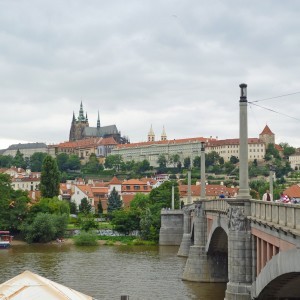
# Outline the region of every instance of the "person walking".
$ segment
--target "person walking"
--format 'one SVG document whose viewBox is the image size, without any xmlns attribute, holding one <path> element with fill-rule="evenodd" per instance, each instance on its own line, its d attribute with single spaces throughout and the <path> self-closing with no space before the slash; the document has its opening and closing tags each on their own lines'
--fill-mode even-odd
<svg viewBox="0 0 300 300">
<path fill-rule="evenodd" d="M 272 196 L 269 191 L 270 190 L 266 190 L 266 191 L 263 196 L 262 200 L 265 201 L 273 201 Z"/>
</svg>

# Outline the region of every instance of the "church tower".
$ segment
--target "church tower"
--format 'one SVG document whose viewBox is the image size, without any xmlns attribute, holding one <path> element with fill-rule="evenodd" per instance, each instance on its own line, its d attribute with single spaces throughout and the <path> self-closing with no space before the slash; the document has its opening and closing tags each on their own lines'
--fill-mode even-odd
<svg viewBox="0 0 300 300">
<path fill-rule="evenodd" d="M 71 124 L 69 139 L 69 141 L 73 141 L 82 139 L 84 138 L 83 133 L 85 127 L 89 127 L 88 118 L 86 113 L 86 118 L 84 115 L 83 106 L 81 101 L 80 108 L 78 117 L 77 120 L 73 111 L 73 116 Z"/>
<path fill-rule="evenodd" d="M 165 131 L 165 127 L 163 125 L 163 130 L 161 136 L 161 141 L 166 141 L 167 140 L 167 136 Z"/>
<path fill-rule="evenodd" d="M 268 126 L 269 125 L 266 125 L 262 132 L 259 135 L 259 139 L 263 141 L 265 143 L 266 147 L 266 149 L 269 144 L 275 144 L 275 135 L 270 129 Z"/>
<path fill-rule="evenodd" d="M 156 141 L 155 140 L 155 136 L 154 132 L 152 128 L 152 123 L 148 134 L 148 142 Z"/>
</svg>

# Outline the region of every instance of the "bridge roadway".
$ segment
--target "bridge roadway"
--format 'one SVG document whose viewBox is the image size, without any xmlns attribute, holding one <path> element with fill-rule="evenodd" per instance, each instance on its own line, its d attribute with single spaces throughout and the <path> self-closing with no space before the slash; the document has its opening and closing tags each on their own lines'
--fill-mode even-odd
<svg viewBox="0 0 300 300">
<path fill-rule="evenodd" d="M 177 255 L 187 257 L 186 265 L 182 276 L 183 280 L 203 282 L 227 282 L 227 287 L 225 295 L 225 300 L 238 299 L 300 299 L 300 205 L 286 204 L 256 200 L 234 199 L 218 199 L 216 200 L 200 200 L 180 210 L 162 211 L 160 238 L 160 245 L 181 244 Z"/>
</svg>

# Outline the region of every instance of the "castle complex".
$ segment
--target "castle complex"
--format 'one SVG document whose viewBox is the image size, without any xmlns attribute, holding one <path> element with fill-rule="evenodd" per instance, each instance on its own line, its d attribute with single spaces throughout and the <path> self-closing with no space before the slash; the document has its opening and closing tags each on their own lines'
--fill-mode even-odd
<svg viewBox="0 0 300 300">
<path fill-rule="evenodd" d="M 116 125 L 101 126 L 99 112 L 98 113 L 97 127 L 90 127 L 89 124 L 87 113 L 84 116 L 83 106 L 81 101 L 80 108 L 78 118 L 76 118 L 74 112 L 70 130 L 69 141 L 73 141 L 85 139 L 90 138 L 109 137 L 113 137 L 117 143 L 123 144 L 128 142 L 128 139 L 124 137 L 121 137 L 121 133 L 117 129 Z"/>
</svg>

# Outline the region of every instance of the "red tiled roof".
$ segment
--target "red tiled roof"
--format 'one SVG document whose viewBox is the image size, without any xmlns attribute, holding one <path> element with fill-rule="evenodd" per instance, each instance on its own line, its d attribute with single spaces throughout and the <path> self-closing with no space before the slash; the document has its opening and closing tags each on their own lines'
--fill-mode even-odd
<svg viewBox="0 0 300 300">
<path fill-rule="evenodd" d="M 114 185 L 120 185 L 123 183 L 115 176 L 114 176 L 109 183 L 109 184 Z"/>
<path fill-rule="evenodd" d="M 274 134 L 270 129 L 268 126 L 269 125 L 266 125 L 262 132 L 261 131 L 260 135 L 274 135 Z"/>
<path fill-rule="evenodd" d="M 130 148 L 146 146 L 152 145 L 165 144 L 179 144 L 193 142 L 202 142 L 215 141 L 215 139 L 209 138 L 200 137 L 197 137 L 193 138 L 177 139 L 171 140 L 155 141 L 143 142 L 127 144 L 120 144 L 116 147 L 120 149 L 123 148 Z"/>
<path fill-rule="evenodd" d="M 300 184 L 297 184 L 293 185 L 286 189 L 283 193 L 289 196 L 289 197 L 300 198 Z"/>
<path fill-rule="evenodd" d="M 122 194 L 122 200 L 125 208 L 129 207 L 130 205 L 130 203 L 133 199 L 135 195 L 136 194 Z"/>
<path fill-rule="evenodd" d="M 213 147 L 227 145 L 239 145 L 239 139 L 226 139 L 224 140 L 219 140 L 208 142 L 207 146 L 209 147 Z M 263 141 L 257 138 L 248 138 L 248 144 L 256 144 L 263 143 Z"/>
<path fill-rule="evenodd" d="M 113 137 L 106 137 L 105 139 L 104 137 L 100 143 L 102 145 L 116 145 L 118 144 Z"/>
</svg>

